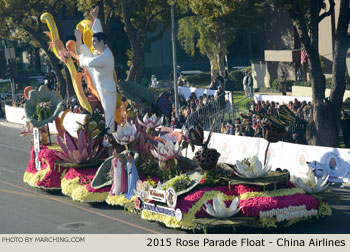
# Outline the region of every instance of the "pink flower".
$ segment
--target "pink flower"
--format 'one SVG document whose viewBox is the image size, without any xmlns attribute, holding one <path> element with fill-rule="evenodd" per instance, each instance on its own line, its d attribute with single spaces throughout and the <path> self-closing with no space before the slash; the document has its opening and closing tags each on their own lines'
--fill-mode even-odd
<svg viewBox="0 0 350 252">
<path fill-rule="evenodd" d="M 137 118 L 138 123 L 143 126 L 149 129 L 154 129 L 158 127 L 162 124 L 163 120 L 163 117 L 157 118 L 156 114 L 154 114 L 150 117 L 149 118 L 148 113 L 145 113 L 147 114 L 143 117 L 143 121 L 142 121 Z"/>
</svg>

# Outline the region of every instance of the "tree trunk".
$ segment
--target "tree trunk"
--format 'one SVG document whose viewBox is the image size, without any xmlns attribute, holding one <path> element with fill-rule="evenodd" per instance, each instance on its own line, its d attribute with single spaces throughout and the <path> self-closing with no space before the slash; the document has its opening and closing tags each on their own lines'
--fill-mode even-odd
<svg viewBox="0 0 350 252">
<path fill-rule="evenodd" d="M 65 80 L 62 74 L 60 64 L 59 66 L 59 61 L 56 57 L 53 52 L 49 51 L 49 48 L 47 43 L 42 36 L 41 33 L 36 31 L 29 27 L 25 27 L 25 30 L 31 34 L 40 44 L 41 47 L 49 58 L 52 68 L 54 71 L 56 75 L 59 87 L 59 91 L 63 99 L 66 95 L 66 89 Z M 38 30 L 41 31 L 41 29 Z"/>
<path fill-rule="evenodd" d="M 49 52 L 45 51 L 48 56 L 50 60 L 51 66 L 54 71 L 55 72 L 58 83 L 59 91 L 63 99 L 64 98 L 66 97 L 66 84 L 65 80 L 61 71 L 61 68 L 58 60 L 55 55 L 51 52 Z"/>
<path fill-rule="evenodd" d="M 207 51 L 206 50 L 206 55 L 208 58 L 210 62 L 211 79 L 214 80 L 216 78 L 218 71 L 218 60 L 217 56 L 212 54 Z"/>
<path fill-rule="evenodd" d="M 335 122 L 339 132 L 340 125 L 341 111 L 343 102 L 343 98 L 345 90 L 346 59 L 346 53 L 350 42 L 350 38 L 347 33 L 348 28 L 350 23 L 350 0 L 342 0 L 340 4 L 340 10 L 337 29 L 335 41 L 333 61 L 332 78 L 332 88 L 330 96 L 330 101 L 333 107 L 334 111 Z"/>
<path fill-rule="evenodd" d="M 35 71 L 37 75 L 41 75 L 42 71 L 41 70 L 41 64 L 40 53 L 40 49 L 38 48 L 34 48 L 34 61 Z"/>
<path fill-rule="evenodd" d="M 336 125 L 335 120 L 333 109 L 331 103 L 325 99 L 325 77 L 323 74 L 318 52 L 318 46 L 315 49 L 315 44 L 312 49 L 308 53 L 309 56 L 311 76 L 313 105 L 311 121 L 309 123 L 307 127 L 306 136 L 309 145 L 338 147 L 339 141 L 339 131 Z M 318 44 L 318 38 L 316 43 Z M 315 38 L 312 40 L 316 40 Z"/>
<path fill-rule="evenodd" d="M 137 49 L 133 48 L 132 64 L 128 73 L 127 80 L 128 81 L 133 81 L 139 83 L 141 83 L 142 75 L 143 77 L 144 59 L 144 50 L 143 48 L 139 48 Z"/>
<path fill-rule="evenodd" d="M 221 76 L 223 76 L 225 72 L 225 55 L 224 53 L 220 53 L 219 55 L 218 53 L 218 62 L 219 72 Z"/>
</svg>

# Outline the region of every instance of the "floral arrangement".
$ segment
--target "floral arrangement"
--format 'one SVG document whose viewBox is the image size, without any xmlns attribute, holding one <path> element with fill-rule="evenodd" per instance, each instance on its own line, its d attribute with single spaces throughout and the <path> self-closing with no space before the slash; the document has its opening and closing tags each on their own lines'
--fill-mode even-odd
<svg viewBox="0 0 350 252">
<path fill-rule="evenodd" d="M 128 122 L 127 122 L 123 125 L 125 126 L 118 125 L 117 130 L 117 131 L 112 133 L 112 134 L 114 138 L 117 142 L 118 144 L 127 146 L 128 144 L 132 143 L 135 139 L 139 137 L 140 134 L 137 129 L 135 125 L 132 125 Z"/>
<path fill-rule="evenodd" d="M 220 194 L 218 196 L 213 199 L 213 203 L 212 205 L 208 204 L 204 201 L 203 202 L 205 206 L 205 208 L 203 207 L 204 210 L 210 215 L 217 218 L 225 218 L 230 217 L 234 215 L 239 212 L 240 208 L 238 208 L 239 201 L 239 197 L 234 198 L 234 199 L 228 208 L 227 208 L 225 203 L 224 202 L 223 196 L 224 195 Z"/>
<path fill-rule="evenodd" d="M 177 192 L 184 190 L 190 185 L 191 181 L 191 179 L 185 174 L 183 174 L 183 175 L 175 177 L 176 178 L 171 179 L 170 183 L 166 183 L 168 184 L 161 190 L 165 190 L 170 187 L 171 187 Z"/>
<path fill-rule="evenodd" d="M 142 126 L 148 129 L 149 130 L 155 129 L 160 126 L 161 126 L 163 121 L 163 117 L 158 118 L 155 113 L 150 117 L 149 118 L 148 113 L 146 113 L 145 117 L 144 115 L 142 122 L 141 120 L 137 118 L 138 123 Z"/>
<path fill-rule="evenodd" d="M 297 177 L 293 176 L 294 180 L 293 184 L 297 187 L 302 189 L 307 193 L 317 193 L 325 190 L 328 186 L 329 185 L 328 180 L 329 176 L 321 178 L 315 176 L 311 168 L 309 168 L 308 175 L 308 180 L 305 184 L 300 178 L 295 178 Z"/>
<path fill-rule="evenodd" d="M 100 147 L 94 138 L 87 138 L 85 132 L 81 130 L 78 133 L 78 139 L 77 144 L 73 137 L 65 130 L 64 137 L 64 144 L 60 137 L 61 136 L 57 136 L 57 142 L 61 148 L 63 154 L 58 152 L 56 153 L 59 157 L 67 162 L 80 164 L 88 162 L 98 158 L 102 154 L 103 150 L 98 147 Z"/>
<path fill-rule="evenodd" d="M 47 86 L 43 85 L 37 90 L 30 90 L 28 99 L 25 104 L 25 110 L 26 120 L 31 123 L 32 123 L 34 127 L 40 127 L 44 125 L 53 121 L 59 114 L 63 110 L 63 106 L 62 104 L 63 100 L 59 93 L 55 91 L 50 91 Z"/>
<path fill-rule="evenodd" d="M 180 146 L 178 142 L 174 143 L 170 141 L 167 141 L 164 145 L 162 142 L 158 142 L 158 145 L 156 149 L 151 150 L 151 153 L 155 159 L 156 158 L 159 162 L 159 168 L 165 171 L 169 168 L 174 168 L 175 165 L 176 167 L 177 162 L 176 157 L 180 155 L 181 154 L 181 150 Z"/>
<path fill-rule="evenodd" d="M 243 159 L 242 162 L 238 161 L 237 159 L 236 163 L 236 175 L 242 178 L 248 178 L 253 179 L 257 178 L 262 177 L 268 174 L 271 169 L 271 165 L 264 165 L 264 167 L 260 161 L 259 161 L 257 156 L 252 156 L 254 157 Z"/>
<path fill-rule="evenodd" d="M 52 113 L 51 110 L 52 105 L 50 101 L 43 101 L 45 102 L 40 102 L 36 105 L 36 109 L 34 113 L 31 117 L 31 118 L 36 120 L 39 122 L 41 122 L 43 120 L 48 118 L 51 114 Z"/>
</svg>

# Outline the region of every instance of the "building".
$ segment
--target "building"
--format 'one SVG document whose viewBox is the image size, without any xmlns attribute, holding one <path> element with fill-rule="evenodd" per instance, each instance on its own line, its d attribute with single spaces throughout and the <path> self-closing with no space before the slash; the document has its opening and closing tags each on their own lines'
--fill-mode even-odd
<svg viewBox="0 0 350 252">
<path fill-rule="evenodd" d="M 272 82 L 282 74 L 282 71 L 286 73 L 287 79 L 296 80 L 296 73 L 300 67 L 304 73 L 304 80 L 308 80 L 306 64 L 301 66 L 301 55 L 302 45 L 297 31 L 293 24 L 293 22 L 286 10 L 272 6 L 272 5 L 265 3 L 265 37 L 266 49 L 264 53 L 264 61 L 253 61 L 252 63 L 254 82 L 254 87 L 271 87 Z M 335 39 L 335 34 L 339 12 L 339 6 L 340 0 L 335 0 L 335 10 L 333 14 L 323 19 L 319 25 L 319 51 L 321 58 L 321 62 L 326 78 L 331 77 L 332 72 L 333 54 L 333 50 Z M 347 58 L 348 73 L 350 73 L 350 58 Z"/>
</svg>

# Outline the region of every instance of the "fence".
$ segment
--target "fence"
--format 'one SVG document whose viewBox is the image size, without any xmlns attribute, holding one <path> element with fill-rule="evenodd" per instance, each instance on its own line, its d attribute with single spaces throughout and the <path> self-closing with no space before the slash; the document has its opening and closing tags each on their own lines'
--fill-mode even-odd
<svg viewBox="0 0 350 252">
<path fill-rule="evenodd" d="M 240 112 L 241 113 L 245 114 L 248 113 L 251 105 L 251 101 L 253 101 L 253 98 L 247 97 L 245 97 L 243 98 L 237 102 L 233 104 L 232 112 L 233 116 L 233 118 L 235 118 L 239 117 Z"/>
<path fill-rule="evenodd" d="M 186 122 L 184 123 L 185 127 L 189 128 L 195 125 L 198 120 L 202 125 L 204 130 L 209 130 L 215 118 L 216 121 L 215 126 L 220 125 L 223 120 L 225 120 L 225 116 L 231 114 L 232 109 L 229 100 L 230 94 L 223 94 L 217 97 L 216 97 L 214 101 L 210 102 L 196 111 L 190 114 L 187 118 Z"/>
</svg>

